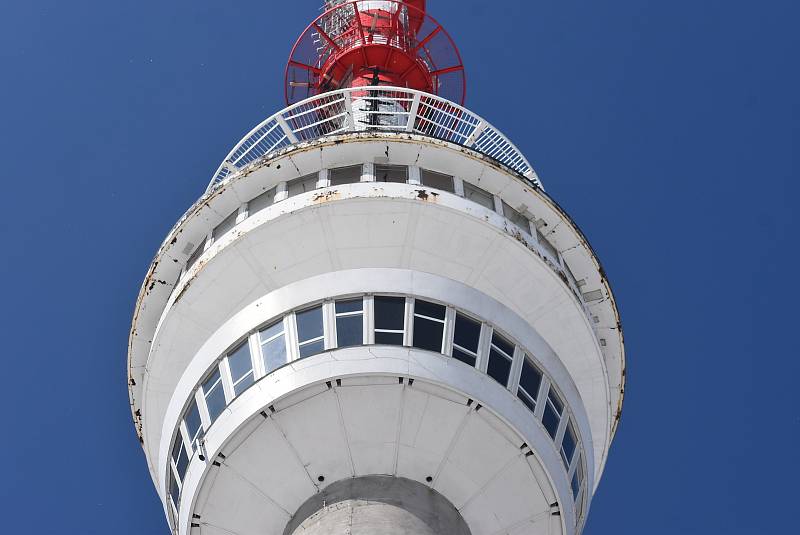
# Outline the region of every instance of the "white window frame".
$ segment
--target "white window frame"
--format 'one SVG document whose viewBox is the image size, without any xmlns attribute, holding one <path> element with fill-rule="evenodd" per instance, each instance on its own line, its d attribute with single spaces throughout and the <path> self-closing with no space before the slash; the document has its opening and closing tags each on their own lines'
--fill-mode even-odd
<svg viewBox="0 0 800 535">
<path fill-rule="evenodd" d="M 338 327 L 337 322 L 338 318 L 361 316 L 362 320 L 362 345 L 367 344 L 367 331 L 368 323 L 366 319 L 366 310 L 365 295 L 349 297 L 345 296 L 334 299 L 331 304 L 332 316 L 331 329 L 328 330 L 331 332 L 331 347 L 339 348 L 338 335 Z M 340 313 L 336 312 L 335 305 L 337 301 L 355 301 L 360 299 L 362 307 L 360 311 L 344 312 Z"/>
<path fill-rule="evenodd" d="M 411 320 L 409 329 L 410 333 L 409 340 L 409 345 L 413 346 L 414 327 L 417 318 L 438 323 L 442 325 L 442 339 L 440 344 L 440 348 L 438 352 L 444 354 L 447 343 L 447 330 L 446 332 L 448 314 L 447 313 L 448 309 L 447 305 L 426 299 L 421 299 L 413 298 L 412 301 Z M 445 307 L 445 313 L 444 320 L 416 313 L 416 301 L 419 300 Z"/>
<path fill-rule="evenodd" d="M 295 325 L 296 341 L 297 358 L 300 359 L 300 351 L 302 347 L 321 341 L 323 342 L 323 350 L 326 350 L 325 335 L 326 331 L 325 310 L 324 303 L 316 303 L 316 304 L 299 309 L 295 311 L 293 316 Z M 320 311 L 322 323 L 322 335 L 301 342 L 299 339 L 299 329 L 297 326 L 297 314 L 305 312 L 319 307 Z"/>
</svg>

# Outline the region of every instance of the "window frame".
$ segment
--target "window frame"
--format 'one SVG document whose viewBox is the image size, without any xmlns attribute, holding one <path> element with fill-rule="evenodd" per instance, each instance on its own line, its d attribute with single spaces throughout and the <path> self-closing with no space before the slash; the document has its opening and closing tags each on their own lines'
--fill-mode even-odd
<svg viewBox="0 0 800 535">
<path fill-rule="evenodd" d="M 294 322 L 296 357 L 298 359 L 306 358 L 325 351 L 325 336 L 326 330 L 325 312 L 323 303 L 317 303 L 297 310 L 292 314 Z M 313 310 L 318 308 L 320 313 L 321 334 L 310 339 L 301 341 L 299 325 L 297 318 L 298 314 L 302 314 Z M 322 350 L 318 352 L 312 353 L 304 356 L 301 354 L 304 347 L 309 346 L 322 341 Z"/>
<path fill-rule="evenodd" d="M 412 325 L 410 329 L 410 346 L 425 351 L 433 351 L 429 349 L 417 346 L 415 342 L 417 321 L 418 318 L 422 320 L 440 324 L 442 331 L 440 345 L 440 349 L 436 352 L 444 355 L 447 343 L 447 331 L 448 307 L 446 304 L 440 303 L 427 299 L 423 299 L 413 298 L 412 307 Z M 444 308 L 444 317 L 440 319 L 417 313 L 417 302 L 419 301 L 442 307 Z"/>
<path fill-rule="evenodd" d="M 338 297 L 333 300 L 333 315 L 332 340 L 333 347 L 337 348 L 350 347 L 355 347 L 368 344 L 366 333 L 367 333 L 367 307 L 364 295 L 349 297 Z M 339 340 L 339 327 L 338 322 L 339 318 L 351 318 L 351 317 L 361 316 L 361 343 L 352 345 L 341 346 Z M 336 311 L 336 304 L 340 302 L 346 302 L 348 301 L 360 301 L 361 305 L 361 309 L 357 311 L 339 312 Z"/>
</svg>

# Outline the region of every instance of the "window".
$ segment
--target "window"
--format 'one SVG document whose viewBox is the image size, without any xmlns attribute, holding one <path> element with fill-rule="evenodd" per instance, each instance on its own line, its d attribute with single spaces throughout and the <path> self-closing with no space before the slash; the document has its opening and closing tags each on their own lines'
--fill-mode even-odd
<svg viewBox="0 0 800 535">
<path fill-rule="evenodd" d="M 375 165 L 375 180 L 379 182 L 385 182 L 406 183 L 408 179 L 408 169 L 406 166 L 388 165 Z"/>
<path fill-rule="evenodd" d="M 203 238 L 198 246 L 194 250 L 189 257 L 186 263 L 185 269 L 187 270 L 191 268 L 195 262 L 196 262 L 203 252 L 205 247 L 205 238 Z"/>
<path fill-rule="evenodd" d="M 467 182 L 464 182 L 464 197 L 469 200 L 487 208 L 494 211 L 494 199 L 492 195 L 484 190 Z"/>
<path fill-rule="evenodd" d="M 351 183 L 356 183 L 361 181 L 362 169 L 362 165 L 355 165 L 344 167 L 334 168 L 329 170 L 329 182 L 330 186 L 336 186 Z"/>
<path fill-rule="evenodd" d="M 211 423 L 213 423 L 222 412 L 226 406 L 226 402 L 220 373 L 217 367 L 205 381 L 201 385 L 202 390 L 206 403 Z"/>
<path fill-rule="evenodd" d="M 552 438 L 555 439 L 558 428 L 561 418 L 563 408 L 563 404 L 556 393 L 551 386 L 549 390 L 545 407 L 542 419 L 543 424 Z"/>
<path fill-rule="evenodd" d="M 405 311 L 405 298 L 399 297 L 376 296 L 374 299 L 374 306 L 375 344 L 382 344 L 403 345 Z"/>
<path fill-rule="evenodd" d="M 238 214 L 238 210 L 235 210 L 230 214 L 220 223 L 215 227 L 212 233 L 212 239 L 216 240 L 223 235 L 235 227 Z"/>
<path fill-rule="evenodd" d="M 323 324 L 322 305 L 318 306 L 296 313 L 296 318 L 299 346 L 299 357 L 303 358 L 320 352 L 324 350 L 324 341 Z"/>
<path fill-rule="evenodd" d="M 507 385 L 510 373 L 513 358 L 514 346 L 497 333 L 495 332 L 492 336 L 487 369 L 487 374 L 503 385 Z"/>
<path fill-rule="evenodd" d="M 184 422 L 186 426 L 191 446 L 194 452 L 197 448 L 197 443 L 201 435 L 202 431 L 201 419 L 200 417 L 199 410 L 194 400 L 193 399 L 184 417 Z"/>
<path fill-rule="evenodd" d="M 363 298 L 340 300 L 335 301 L 336 333 L 337 347 L 346 347 L 359 345 L 363 345 Z"/>
<path fill-rule="evenodd" d="M 237 396 L 255 382 L 252 361 L 247 340 L 243 343 L 227 355 L 229 368 L 231 373 L 231 379 L 233 384 L 234 396 Z"/>
<path fill-rule="evenodd" d="M 274 201 L 276 190 L 275 186 L 267 191 L 250 200 L 248 204 L 248 215 L 252 215 L 265 208 L 272 205 Z"/>
<path fill-rule="evenodd" d="M 538 242 L 545 250 L 551 257 L 554 262 L 558 264 L 558 253 L 556 249 L 544 236 L 541 232 L 537 229 L 536 233 Z"/>
<path fill-rule="evenodd" d="M 455 322 L 453 349 L 453 357 L 469 365 L 474 367 L 476 363 L 481 329 L 481 323 L 471 319 L 457 312 Z"/>
<path fill-rule="evenodd" d="M 573 455 L 576 448 L 576 436 L 571 422 L 566 428 L 560 449 L 561 456 L 566 468 L 568 469 Z"/>
<path fill-rule="evenodd" d="M 318 178 L 318 172 L 292 180 L 287 183 L 287 196 L 290 197 L 316 189 Z"/>
<path fill-rule="evenodd" d="M 264 367 L 265 373 L 269 373 L 274 370 L 285 364 L 287 359 L 284 324 L 282 319 L 262 329 L 259 333 L 259 339 Z"/>
<path fill-rule="evenodd" d="M 514 224 L 527 233 L 530 233 L 530 223 L 528 219 L 521 213 L 506 203 L 504 201 L 502 204 L 503 208 L 503 212 L 505 217 Z"/>
<path fill-rule="evenodd" d="M 438 173 L 420 168 L 420 178 L 423 185 L 433 188 L 453 193 L 454 191 L 454 184 L 453 177 L 445 174 Z"/>
<path fill-rule="evenodd" d="M 571 486 L 574 499 L 577 499 L 581 486 L 583 479 L 583 471 L 582 460 L 579 454 L 577 461 L 577 466 L 572 478 L 571 482 Z"/>
<path fill-rule="evenodd" d="M 172 501 L 174 507 L 177 512 L 179 504 L 180 489 L 174 475 L 170 474 L 169 481 L 169 491 Z"/>
<path fill-rule="evenodd" d="M 182 481 L 185 475 L 189 460 L 187 453 L 184 446 L 183 438 L 179 430 L 177 433 L 172 446 L 172 458 L 178 478 Z"/>
<path fill-rule="evenodd" d="M 518 390 L 517 394 L 519 398 L 531 411 L 535 410 L 536 401 L 542 377 L 541 372 L 525 357 L 523 361 Z"/>
<path fill-rule="evenodd" d="M 417 299 L 414 301 L 414 315 L 413 346 L 417 348 L 433 351 L 439 353 L 443 352 L 443 338 L 446 308 L 445 306 Z"/>
</svg>

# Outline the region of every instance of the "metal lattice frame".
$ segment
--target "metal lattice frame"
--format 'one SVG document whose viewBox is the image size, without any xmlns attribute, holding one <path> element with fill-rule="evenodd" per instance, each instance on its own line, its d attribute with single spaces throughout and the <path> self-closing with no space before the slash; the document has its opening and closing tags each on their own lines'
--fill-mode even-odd
<svg viewBox="0 0 800 535">
<path fill-rule="evenodd" d="M 423 135 L 450 142 L 473 149 L 525 177 L 538 187 L 543 187 L 531 165 L 513 143 L 487 121 L 463 107 L 440 97 L 416 90 L 395 87 L 372 86 L 342 89 L 311 97 L 290 106 L 264 120 L 246 135 L 230 152 L 216 171 L 207 188 L 208 192 L 228 177 L 251 163 L 292 145 L 333 135 L 371 131 L 398 132 Z"/>
</svg>

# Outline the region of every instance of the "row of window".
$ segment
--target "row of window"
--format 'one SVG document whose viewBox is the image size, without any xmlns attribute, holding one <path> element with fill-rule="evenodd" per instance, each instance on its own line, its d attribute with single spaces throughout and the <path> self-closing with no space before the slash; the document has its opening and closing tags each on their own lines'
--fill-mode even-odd
<svg viewBox="0 0 800 535">
<path fill-rule="evenodd" d="M 574 425 L 562 399 L 551 382 L 523 349 L 490 325 L 449 306 L 417 298 L 385 295 L 366 295 L 332 300 L 299 309 L 269 323 L 250 333 L 222 356 L 199 384 L 184 413 L 173 441 L 169 473 L 169 492 L 176 510 L 179 503 L 180 490 L 191 456 L 201 448 L 203 436 L 229 403 L 259 379 L 286 364 L 330 349 L 373 344 L 402 345 L 440 353 L 483 371 L 514 393 L 542 424 L 555 443 L 568 474 L 573 494 L 581 511 L 584 469 Z"/>
<path fill-rule="evenodd" d="M 435 189 L 457 194 L 490 210 L 497 211 L 522 230 L 536 239 L 555 264 L 562 265 L 557 249 L 534 227 L 526 216 L 498 198 L 497 205 L 494 195 L 468 182 L 456 179 L 452 176 L 420 168 L 411 168 L 407 166 L 374 164 L 370 164 L 372 169 L 372 179 L 379 182 L 416 183 Z M 230 214 L 216 226 L 207 238 L 194 249 L 186 263 L 185 270 L 188 270 L 211 243 L 235 227 L 238 222 L 281 200 L 322 187 L 361 182 L 365 179 L 365 170 L 362 164 L 325 170 L 298 178 L 276 186 L 254 198 L 244 205 Z"/>
</svg>

